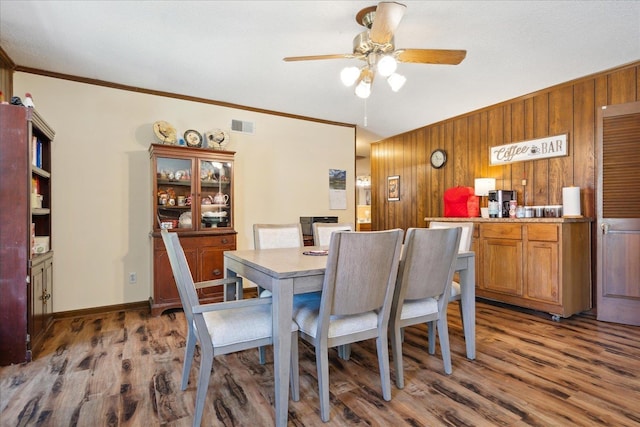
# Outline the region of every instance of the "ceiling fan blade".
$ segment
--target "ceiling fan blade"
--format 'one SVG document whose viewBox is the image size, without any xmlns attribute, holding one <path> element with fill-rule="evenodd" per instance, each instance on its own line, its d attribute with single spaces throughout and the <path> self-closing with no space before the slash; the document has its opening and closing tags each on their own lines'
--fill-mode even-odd
<svg viewBox="0 0 640 427">
<path fill-rule="evenodd" d="M 396 58 L 399 62 L 418 63 L 435 64 L 458 65 L 466 56 L 466 50 L 455 50 L 433 49 L 398 49 L 396 52 Z"/>
<path fill-rule="evenodd" d="M 328 55 L 314 55 L 308 56 L 286 57 L 282 59 L 287 62 L 296 61 L 316 60 L 335 59 L 349 59 L 358 58 L 358 55 L 350 54 L 332 54 Z"/>
<path fill-rule="evenodd" d="M 377 7 L 372 26 L 370 30 L 370 39 L 373 43 L 385 45 L 391 41 L 398 26 L 406 10 L 406 6 L 400 3 L 394 2 L 380 2 Z"/>
</svg>

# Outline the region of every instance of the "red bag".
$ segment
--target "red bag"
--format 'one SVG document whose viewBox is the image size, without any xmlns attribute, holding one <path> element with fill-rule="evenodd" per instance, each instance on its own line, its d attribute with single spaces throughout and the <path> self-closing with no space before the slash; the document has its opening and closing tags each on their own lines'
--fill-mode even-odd
<svg viewBox="0 0 640 427">
<path fill-rule="evenodd" d="M 473 187 L 458 186 L 445 190 L 444 195 L 444 217 L 462 217 L 466 218 L 479 216 L 479 198 L 474 194 L 475 192 Z"/>
</svg>

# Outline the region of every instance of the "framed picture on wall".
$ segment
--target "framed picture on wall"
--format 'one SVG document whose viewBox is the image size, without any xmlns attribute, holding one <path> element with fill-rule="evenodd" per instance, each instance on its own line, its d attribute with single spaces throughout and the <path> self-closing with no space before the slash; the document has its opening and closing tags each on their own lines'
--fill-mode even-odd
<svg viewBox="0 0 640 427">
<path fill-rule="evenodd" d="M 400 201 L 400 176 L 389 176 L 388 179 L 387 187 L 388 201 Z"/>
</svg>

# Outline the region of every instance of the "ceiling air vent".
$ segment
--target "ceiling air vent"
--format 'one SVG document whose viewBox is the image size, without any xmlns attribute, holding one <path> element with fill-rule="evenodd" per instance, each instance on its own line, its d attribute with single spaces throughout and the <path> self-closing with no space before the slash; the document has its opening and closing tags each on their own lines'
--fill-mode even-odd
<svg viewBox="0 0 640 427">
<path fill-rule="evenodd" d="M 231 126 L 231 131 L 249 134 L 254 134 L 255 130 L 254 123 L 252 122 L 232 119 Z"/>
</svg>

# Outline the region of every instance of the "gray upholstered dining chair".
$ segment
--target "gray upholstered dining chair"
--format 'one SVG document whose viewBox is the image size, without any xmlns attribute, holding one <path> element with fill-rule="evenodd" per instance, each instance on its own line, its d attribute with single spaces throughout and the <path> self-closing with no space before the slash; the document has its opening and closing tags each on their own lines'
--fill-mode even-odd
<svg viewBox="0 0 640 427">
<path fill-rule="evenodd" d="M 445 372 L 449 375 L 452 371 L 446 313 L 450 289 L 455 266 L 460 238 L 460 228 L 437 229 L 417 228 L 409 228 L 407 231 L 394 294 L 389 325 L 397 388 L 404 389 L 404 376 L 402 354 L 402 329 L 417 324 L 428 322 L 429 332 L 429 353 L 435 352 L 435 329 L 437 324 Z"/>
<path fill-rule="evenodd" d="M 254 245 L 255 249 L 269 249 L 280 248 L 303 247 L 304 245 L 301 223 L 292 223 L 290 224 L 253 224 Z"/>
<path fill-rule="evenodd" d="M 301 223 L 266 223 L 262 224 L 253 224 L 254 249 L 274 249 L 281 248 L 304 247 L 304 242 Z M 259 347 L 259 359 L 261 364 L 266 364 L 266 351 L 265 347 Z M 258 286 L 257 291 L 259 297 L 271 297 L 271 291 L 265 290 Z"/>
<path fill-rule="evenodd" d="M 335 231 L 354 231 L 354 225 L 351 223 L 325 223 L 317 222 L 312 224 L 313 240 L 315 246 L 328 246 L 330 243 L 331 234 Z"/>
<path fill-rule="evenodd" d="M 375 338 L 377 343 L 378 360 L 383 398 L 389 402 L 391 395 L 388 344 L 388 322 L 399 263 L 403 233 L 400 229 L 365 233 L 340 231 L 332 233 L 328 254 L 327 263 L 321 295 L 316 298 L 302 298 L 294 301 L 293 316 L 299 328 L 299 336 L 315 346 L 321 417 L 326 423 L 330 417 L 329 396 L 329 367 L 328 352 L 329 348 Z"/>
<path fill-rule="evenodd" d="M 201 423 L 206 396 L 213 365 L 213 358 L 217 356 L 273 344 L 271 298 L 254 298 L 208 304 L 200 304 L 191 272 L 177 233 L 170 233 L 164 228 L 161 233 L 168 255 L 182 304 L 188 328 L 187 341 L 184 360 L 181 389 L 186 390 L 196 343 L 199 343 L 201 351 L 201 360 L 197 383 L 193 425 L 198 427 Z M 291 371 L 290 382 L 291 396 L 294 401 L 299 400 L 299 388 L 297 326 L 292 320 Z"/>
<path fill-rule="evenodd" d="M 461 227 L 461 234 L 459 248 L 459 252 L 467 252 L 470 250 L 474 224 L 471 222 L 445 222 L 431 221 L 428 228 L 450 228 Z M 451 290 L 449 298 L 449 302 L 461 300 L 461 286 L 455 279 L 452 283 Z M 462 304 L 459 305 L 461 318 L 463 323 L 465 315 Z"/>
</svg>

